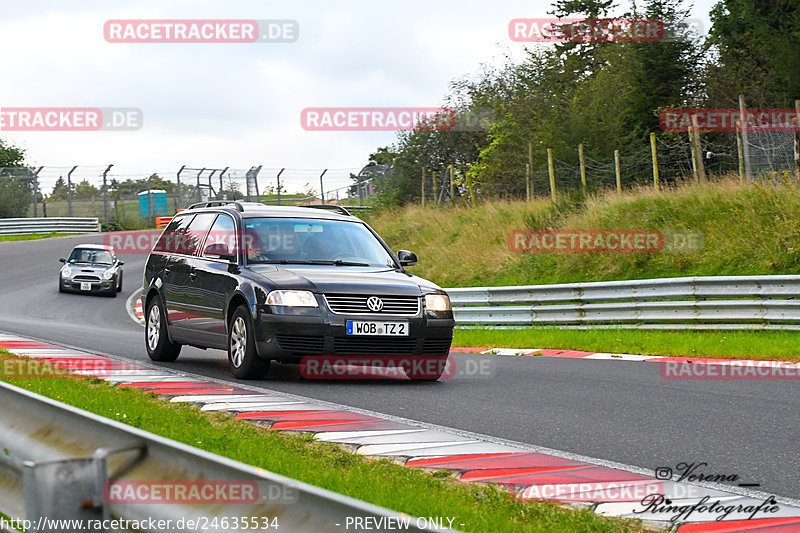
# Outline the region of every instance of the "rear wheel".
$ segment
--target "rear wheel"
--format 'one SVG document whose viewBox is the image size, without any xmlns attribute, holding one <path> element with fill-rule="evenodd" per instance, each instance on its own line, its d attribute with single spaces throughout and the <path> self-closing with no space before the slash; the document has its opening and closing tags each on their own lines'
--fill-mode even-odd
<svg viewBox="0 0 800 533">
<path fill-rule="evenodd" d="M 262 379 L 269 369 L 270 361 L 262 359 L 258 356 L 255 345 L 254 333 L 247 306 L 241 305 L 236 310 L 231 317 L 228 332 L 228 348 L 229 364 L 232 374 L 239 379 Z"/>
<path fill-rule="evenodd" d="M 147 311 L 145 315 L 145 338 L 148 355 L 151 360 L 162 362 L 172 362 L 179 356 L 182 345 L 170 342 L 167 331 L 166 316 L 161 305 L 160 299 L 156 296 L 148 302 Z"/>
</svg>

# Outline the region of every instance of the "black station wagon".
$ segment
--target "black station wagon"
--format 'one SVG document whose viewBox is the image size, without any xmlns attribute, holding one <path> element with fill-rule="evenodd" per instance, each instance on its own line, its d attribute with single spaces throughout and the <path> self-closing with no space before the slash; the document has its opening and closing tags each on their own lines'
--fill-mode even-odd
<svg viewBox="0 0 800 533">
<path fill-rule="evenodd" d="M 396 255 L 367 224 L 337 205 L 321 208 L 276 206 L 239 202 L 206 202 L 177 213 L 160 237 L 146 262 L 142 298 L 146 322 L 145 333 L 148 356 L 155 361 L 175 361 L 183 345 L 226 350 L 233 375 L 241 379 L 260 379 L 266 375 L 271 361 L 294 363 L 316 356 L 410 357 L 441 363 L 434 370 L 418 375 L 406 372 L 413 379 L 439 379 L 452 342 L 454 323 L 449 297 L 441 288 L 404 270 L 418 261 L 414 253 L 401 250 Z"/>
</svg>

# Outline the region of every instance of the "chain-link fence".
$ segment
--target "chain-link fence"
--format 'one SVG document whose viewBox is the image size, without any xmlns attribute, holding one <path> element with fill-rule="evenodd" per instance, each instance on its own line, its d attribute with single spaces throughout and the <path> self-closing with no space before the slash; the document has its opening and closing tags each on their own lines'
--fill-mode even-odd
<svg viewBox="0 0 800 533">
<path fill-rule="evenodd" d="M 136 173 L 118 172 L 113 165 L 76 166 L 0 167 L 0 217 L 96 217 L 107 223 L 115 223 L 124 227 L 144 227 L 153 225 L 155 217 L 169 216 L 193 203 L 219 199 L 262 202 L 270 204 L 337 203 L 355 205 L 366 203 L 375 192 L 372 178 L 366 175 L 360 167 L 333 169 L 303 169 L 251 167 L 247 168 L 217 168 L 184 166 L 177 170 Z"/>
</svg>

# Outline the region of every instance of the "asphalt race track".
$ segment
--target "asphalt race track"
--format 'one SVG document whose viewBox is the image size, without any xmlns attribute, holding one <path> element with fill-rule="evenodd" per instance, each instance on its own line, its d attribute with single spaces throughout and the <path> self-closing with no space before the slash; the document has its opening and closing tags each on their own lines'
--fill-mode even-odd
<svg viewBox="0 0 800 533">
<path fill-rule="evenodd" d="M 463 376 L 435 383 L 340 381 L 307 381 L 299 379 L 296 366 L 274 365 L 269 380 L 248 384 L 448 427 L 650 469 L 687 462 L 705 462 L 704 474 L 738 475 L 738 483 L 759 483 L 759 491 L 797 499 L 800 476 L 796 458 L 800 457 L 800 398 L 797 381 L 668 381 L 661 378 L 658 364 L 632 362 L 496 356 L 491 359 L 493 376 Z M 145 255 L 125 255 L 124 291 L 116 298 L 57 293 L 58 259 L 66 256 L 74 245 L 85 242 L 102 243 L 102 237 L 95 235 L 0 244 L 0 331 L 8 332 L 146 362 L 143 327 L 132 321 L 124 305 L 127 297 L 140 288 Z M 225 352 L 184 348 L 177 362 L 160 366 L 232 381 Z"/>
</svg>

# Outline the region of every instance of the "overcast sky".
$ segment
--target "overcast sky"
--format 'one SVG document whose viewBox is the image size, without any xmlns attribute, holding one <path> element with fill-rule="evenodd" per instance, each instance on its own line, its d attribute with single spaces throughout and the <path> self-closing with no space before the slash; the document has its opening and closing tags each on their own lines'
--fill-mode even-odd
<svg viewBox="0 0 800 533">
<path fill-rule="evenodd" d="M 526 0 L 410 0 L 394 3 L 359 0 L 270 0 L 104 2 L 97 0 L 63 0 L 16 2 L 0 0 L 0 45 L 3 75 L 0 79 L 0 107 L 133 107 L 143 110 L 144 127 L 134 132 L 0 132 L 0 137 L 26 150 L 29 164 L 48 166 L 47 179 L 54 179 L 66 167 L 77 165 L 88 175 L 113 162 L 116 176 L 172 175 L 182 166 L 248 168 L 253 165 L 265 165 L 259 183 L 269 182 L 276 168 L 309 169 L 287 171 L 289 190 L 299 189 L 306 181 L 317 187 L 319 170 L 330 167 L 328 188 L 345 184 L 348 170 L 361 168 L 374 148 L 392 143 L 396 135 L 389 132 L 311 132 L 302 129 L 299 116 L 303 107 L 439 106 L 451 80 L 476 72 L 482 64 L 502 64 L 504 56 L 519 57 L 525 45 L 508 40 L 508 22 L 515 18 L 546 17 L 551 3 Z M 301 35 L 294 43 L 212 44 L 125 44 L 105 42 L 102 25 L 110 19 L 296 19 Z M 692 13 L 708 27 L 708 13 L 715 0 L 697 0 Z"/>
</svg>

